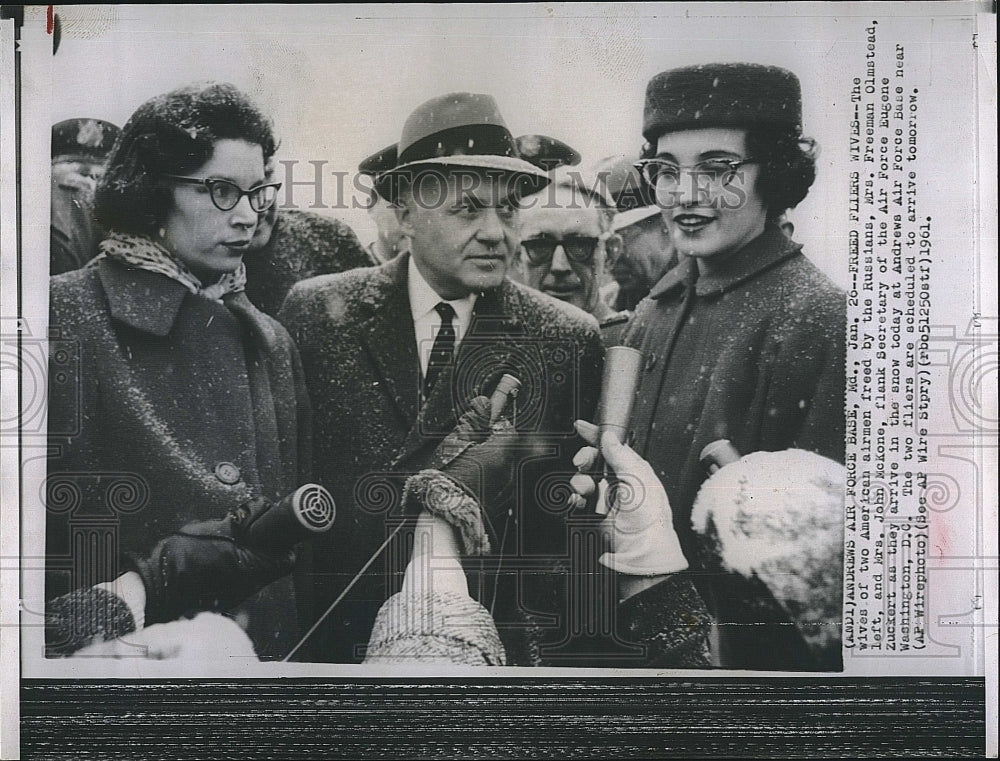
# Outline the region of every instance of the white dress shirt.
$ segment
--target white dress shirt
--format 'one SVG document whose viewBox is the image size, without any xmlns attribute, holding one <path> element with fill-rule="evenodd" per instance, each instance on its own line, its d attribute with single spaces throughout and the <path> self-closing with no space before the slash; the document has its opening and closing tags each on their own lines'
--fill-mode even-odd
<svg viewBox="0 0 1000 761">
<path fill-rule="evenodd" d="M 421 274 L 411 254 L 408 264 L 408 293 L 415 330 L 418 355 L 422 377 L 426 375 L 428 364 L 434 341 L 441 326 L 441 318 L 435 308 L 438 303 L 444 301 L 452 306 L 456 315 L 453 321 L 456 338 L 456 351 L 469 326 L 478 293 L 473 293 L 459 300 L 446 300 L 441 298 Z"/>
</svg>

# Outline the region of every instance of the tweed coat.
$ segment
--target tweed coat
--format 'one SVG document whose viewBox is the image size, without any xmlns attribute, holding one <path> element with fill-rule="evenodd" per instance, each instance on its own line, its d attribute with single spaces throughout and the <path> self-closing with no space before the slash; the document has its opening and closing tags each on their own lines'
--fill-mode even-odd
<svg viewBox="0 0 1000 761">
<path fill-rule="evenodd" d="M 675 527 L 705 600 L 722 623 L 724 665 L 733 668 L 818 668 L 785 621 L 775 621 L 769 612 L 746 602 L 754 596 L 748 589 L 739 589 L 739 578 L 722 574 L 693 531 L 690 518 L 694 499 L 706 475 L 698 461 L 702 447 L 718 439 L 729 438 L 740 453 L 801 448 L 844 463 L 844 388 L 846 316 L 845 294 L 831 283 L 776 226 L 768 225 L 763 234 L 717 265 L 712 274 L 699 276 L 694 260 L 686 260 L 665 275 L 639 307 L 624 339 L 625 344 L 642 350 L 647 360 L 636 396 L 631 425 L 635 450 L 651 463 L 665 487 L 672 507 Z"/>
<path fill-rule="evenodd" d="M 289 291 L 296 282 L 318 275 L 330 274 L 378 264 L 371 253 L 363 247 L 352 229 L 342 221 L 307 211 L 277 209 L 274 226 L 267 244 L 260 249 L 248 252 L 244 258 L 247 275 L 246 293 L 253 304 L 268 315 L 276 315 Z"/>
<path fill-rule="evenodd" d="M 285 329 L 255 308 L 242 292 L 224 297 L 225 304 L 193 294 L 171 278 L 104 259 L 86 267 L 51 279 L 49 430 L 51 453 L 47 491 L 47 598 L 115 576 L 120 569 L 119 554 L 147 554 L 156 542 L 190 521 L 219 518 L 253 495 L 278 499 L 309 479 L 309 408 L 297 352 Z M 280 655 L 294 644 L 296 630 L 290 578 L 274 583 L 243 607 L 249 617 L 249 633 L 261 655 Z M 78 549 L 77 542 L 104 543 L 112 551 L 105 561 Z"/>
</svg>

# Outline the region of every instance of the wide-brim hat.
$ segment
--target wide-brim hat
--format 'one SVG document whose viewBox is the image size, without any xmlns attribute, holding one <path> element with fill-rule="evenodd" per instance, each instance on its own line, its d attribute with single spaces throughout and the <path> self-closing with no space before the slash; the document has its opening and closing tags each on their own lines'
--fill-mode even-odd
<svg viewBox="0 0 1000 761">
<path fill-rule="evenodd" d="M 56 123 L 51 129 L 51 156 L 53 161 L 82 161 L 101 162 L 106 159 L 121 131 L 115 124 L 104 120 L 91 118 L 73 118 Z"/>
<path fill-rule="evenodd" d="M 561 166 L 578 166 L 583 158 L 578 151 L 563 141 L 546 135 L 536 134 L 528 134 L 516 137 L 515 142 L 519 157 L 546 172 L 551 172 Z M 398 144 L 393 143 L 364 159 L 359 165 L 359 172 L 377 179 L 383 173 L 391 170 L 396 167 L 398 159 Z"/>
<path fill-rule="evenodd" d="M 540 134 L 527 134 L 517 137 L 515 141 L 519 155 L 523 159 L 545 171 L 550 172 L 560 167 L 579 165 L 582 159 L 581 153 L 566 143 L 556 138 Z"/>
<path fill-rule="evenodd" d="M 800 83 L 795 74 L 783 68 L 750 63 L 718 63 L 684 67 L 663 72 L 652 78 L 647 86 L 644 110 L 643 137 L 652 144 L 664 133 L 679 130 L 715 127 L 745 128 L 762 125 L 773 125 L 801 132 L 802 111 Z"/>
<path fill-rule="evenodd" d="M 508 175 L 514 190 L 521 195 L 536 193 L 548 184 L 549 178 L 544 170 L 521 157 L 516 141 L 506 125 L 492 96 L 472 93 L 452 93 L 429 100 L 417 107 L 405 121 L 399 142 L 366 159 L 359 166 L 359 170 L 374 176 L 376 192 L 390 201 L 394 200 L 400 187 L 409 182 L 419 173 L 432 168 L 490 170 Z"/>
</svg>

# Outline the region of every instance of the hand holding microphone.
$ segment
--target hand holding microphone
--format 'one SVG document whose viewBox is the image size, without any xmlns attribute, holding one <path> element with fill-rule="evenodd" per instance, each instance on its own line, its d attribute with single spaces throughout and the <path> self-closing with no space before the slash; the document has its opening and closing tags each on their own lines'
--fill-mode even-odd
<svg viewBox="0 0 1000 761">
<path fill-rule="evenodd" d="M 248 501 L 222 519 L 192 522 L 159 542 L 147 558 L 135 560 L 135 569 L 142 578 L 146 594 L 145 616 L 147 624 L 170 621 L 192 611 L 225 609 L 233 607 L 265 586 L 290 572 L 295 562 L 294 546 L 304 539 L 329 530 L 335 518 L 335 507 L 332 497 L 323 487 L 308 483 L 277 503 L 259 497 Z"/>
<path fill-rule="evenodd" d="M 584 421 L 577 421 L 576 430 L 591 446 L 582 448 L 574 458 L 573 462 L 581 472 L 570 480 L 575 493 L 569 499 L 571 508 L 583 510 L 588 499 L 599 487 L 605 491 L 610 483 L 601 477 L 605 475 L 605 467 L 602 453 L 597 449 L 605 433 L 613 435 L 620 444 L 626 441 L 630 418 L 643 360 L 642 352 L 629 347 L 618 346 L 607 349 L 605 359 L 601 392 L 597 410 L 597 425 Z M 603 514 L 607 512 L 603 491 L 598 498 L 597 512 Z M 591 479 L 586 473 L 596 474 L 597 479 Z"/>
<path fill-rule="evenodd" d="M 462 416 L 457 427 L 440 446 L 445 456 L 439 470 L 476 498 L 483 510 L 492 518 L 490 508 L 499 502 L 499 497 L 509 489 L 515 480 L 517 465 L 523 452 L 516 446 L 519 438 L 511 423 L 504 415 L 510 400 L 516 396 L 521 382 L 505 373 L 489 401 L 484 395 L 472 399 L 469 411 Z"/>
<path fill-rule="evenodd" d="M 92 643 L 113 640 L 151 625 L 175 620 L 188 613 L 229 608 L 290 571 L 294 563 L 294 544 L 331 528 L 335 517 L 335 503 L 326 488 L 308 483 L 275 504 L 259 497 L 242 504 L 223 519 L 193 522 L 158 543 L 147 558 L 130 558 L 131 569 L 112 581 L 77 590 L 46 603 L 46 656 L 67 656 Z"/>
<path fill-rule="evenodd" d="M 611 347 L 606 356 L 597 425 L 584 421 L 575 421 L 577 433 L 590 445 L 579 450 L 572 461 L 579 471 L 571 479 L 571 506 L 581 508 L 597 492 L 597 512 L 609 515 L 603 525 L 612 543 L 613 551 L 603 555 L 598 562 L 621 573 L 636 576 L 654 576 L 679 572 L 689 567 L 672 524 L 672 514 L 666 492 L 651 466 L 624 443 L 642 365 L 642 353 L 628 347 Z M 605 463 L 610 470 L 608 478 L 597 481 L 592 473 L 599 478 Z"/>
<path fill-rule="evenodd" d="M 689 566 L 672 523 L 672 512 L 666 492 L 651 465 L 625 444 L 620 443 L 612 433 L 606 431 L 600 439 L 597 427 L 584 421 L 577 421 L 576 428 L 581 437 L 590 442 L 600 443 L 604 458 L 615 479 L 611 486 L 598 486 L 591 476 L 579 472 L 571 480 L 571 486 L 578 498 L 586 498 L 599 488 L 608 515 L 603 525 L 611 541 L 612 551 L 601 556 L 598 562 L 620 573 L 635 576 L 652 576 L 669 574 L 684 570 Z M 584 447 L 573 460 L 575 465 L 587 469 L 598 456 L 596 447 Z"/>
</svg>

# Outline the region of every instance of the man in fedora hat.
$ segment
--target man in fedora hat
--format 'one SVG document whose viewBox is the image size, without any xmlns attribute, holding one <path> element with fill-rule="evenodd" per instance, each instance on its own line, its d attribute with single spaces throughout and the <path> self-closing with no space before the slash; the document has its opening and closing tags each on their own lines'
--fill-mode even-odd
<svg viewBox="0 0 1000 761">
<path fill-rule="evenodd" d="M 384 263 L 398 256 L 405 246 L 405 237 L 402 233 L 393 204 L 381 196 L 373 186 L 369 194 L 367 210 L 369 217 L 376 227 L 376 237 L 368 246 L 369 253 L 377 263 Z M 370 177 L 376 183 L 382 173 L 396 167 L 398 153 L 397 144 L 394 143 L 363 160 L 359 165 L 359 172 Z"/>
<path fill-rule="evenodd" d="M 454 92 L 419 105 L 404 124 L 394 166 L 377 173 L 376 190 L 394 205 L 409 250 L 379 267 L 311 279 L 294 286 L 279 316 L 297 341 L 314 410 L 314 477 L 333 491 L 338 507 L 337 527 L 304 549 L 296 581 L 304 621 L 321 621 L 304 650 L 307 660 L 361 663 L 379 606 L 398 590 L 411 553 L 395 532 L 414 518 L 403 490 L 407 478 L 441 464 L 440 445 L 478 395 L 493 396 L 504 373 L 517 377 L 521 387 L 506 411 L 516 434 L 506 440 L 517 450 L 495 446 L 476 461 L 477 472 L 465 483 L 479 501 L 493 553 L 466 564 L 471 594 L 492 613 L 504 644 L 507 664 L 534 665 L 547 661 L 544 643 L 571 640 L 566 609 L 569 558 L 566 493 L 576 443 L 572 419 L 594 413 L 603 354 L 597 322 L 583 311 L 508 280 L 506 274 L 519 245 L 519 199 L 546 186 L 547 173 L 521 158 L 492 96 Z"/>
<path fill-rule="evenodd" d="M 839 659 L 817 659 L 788 617 L 774 616 L 751 583 L 721 569 L 714 546 L 692 530 L 691 507 L 707 475 L 699 459 L 705 446 L 727 438 L 740 454 L 799 448 L 844 463 L 844 382 L 846 306 L 844 296 L 777 226 L 783 213 L 803 200 L 815 177 L 815 145 L 802 135 L 800 84 L 795 74 L 777 67 L 736 63 L 693 66 L 662 72 L 649 82 L 646 93 L 643 134 L 648 148 L 638 166 L 657 199 L 672 241 L 684 259 L 661 278 L 638 308 L 625 337 L 626 345 L 642 350 L 648 360 L 635 399 L 630 428 L 636 452 L 647 459 L 667 491 L 678 535 L 702 594 L 719 624 L 713 654 L 716 665 L 731 668 L 818 670 L 839 669 Z"/>
<path fill-rule="evenodd" d="M 504 371 L 521 380 L 517 425 L 530 435 L 551 440 L 556 453 L 526 466 L 522 477 L 537 479 L 540 471 L 570 471 L 573 415 L 595 406 L 602 354 L 597 326 L 586 314 L 509 282 L 505 275 L 518 246 L 518 198 L 547 185 L 546 172 L 520 158 L 514 141 L 491 96 L 459 92 L 433 99 L 417 108 L 404 124 L 394 166 L 375 172 L 377 193 L 394 205 L 409 251 L 376 268 L 313 279 L 295 286 L 279 315 L 299 344 L 314 409 L 316 479 L 331 487 L 338 505 L 338 530 L 306 551 L 298 581 L 308 620 L 315 620 L 358 574 L 404 517 L 400 500 L 404 476 L 424 470 L 473 397 L 491 392 Z M 308 643 L 312 659 L 360 663 L 379 605 L 396 591 L 404 564 L 397 562 L 396 545 L 390 543 L 349 591 Z M 525 535 L 530 542 L 552 533 L 560 515 L 531 508 L 530 526 L 513 504 L 494 506 L 504 520 L 497 537 L 512 547 Z"/>
<path fill-rule="evenodd" d="M 632 312 L 659 279 L 677 263 L 677 255 L 659 207 L 651 197 L 651 192 L 634 165 L 639 157 L 619 155 L 605 158 L 597 164 L 597 173 L 607 193 L 613 200 L 617 210 L 612 223 L 612 231 L 621 238 L 621 243 L 609 258 L 608 267 L 613 282 L 602 290 L 602 295 L 615 310 Z"/>
</svg>

